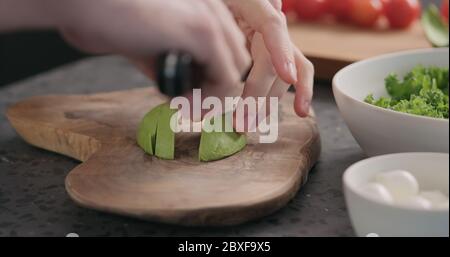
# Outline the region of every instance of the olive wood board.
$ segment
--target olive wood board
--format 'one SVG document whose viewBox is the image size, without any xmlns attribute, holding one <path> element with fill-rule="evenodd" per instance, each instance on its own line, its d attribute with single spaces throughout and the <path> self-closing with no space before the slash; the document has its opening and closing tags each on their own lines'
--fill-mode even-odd
<svg viewBox="0 0 450 257">
<path fill-rule="evenodd" d="M 196 133 L 177 133 L 175 160 L 162 160 L 146 154 L 138 147 L 135 137 L 138 123 L 148 110 L 167 100 L 153 87 L 130 90 L 86 95 L 60 95 L 36 96 L 12 105 L 7 111 L 7 117 L 19 135 L 31 145 L 74 158 L 83 162 L 68 173 L 65 182 L 67 192 L 76 203 L 87 208 L 159 222 L 192 226 L 221 226 L 238 224 L 265 216 L 283 207 L 306 181 L 309 171 L 316 162 L 320 153 L 320 138 L 313 112 L 306 118 L 298 118 L 292 109 L 293 93 L 288 93 L 280 103 L 280 123 L 278 140 L 271 144 L 259 144 L 256 134 L 249 134 L 249 142 L 243 151 L 223 160 L 206 163 L 198 161 L 198 148 L 200 135 Z"/>
<path fill-rule="evenodd" d="M 291 22 L 289 25 L 290 34 L 293 41 L 301 50 L 314 64 L 317 78 L 322 79 L 331 80 L 337 71 L 346 66 L 354 62 L 384 54 L 415 49 L 426 48 L 432 47 L 425 35 L 420 22 L 414 23 L 410 28 L 402 30 L 388 29 L 381 19 L 380 26 L 373 28 L 361 28 L 353 25 L 336 23 L 325 20 L 317 22 Z"/>
</svg>

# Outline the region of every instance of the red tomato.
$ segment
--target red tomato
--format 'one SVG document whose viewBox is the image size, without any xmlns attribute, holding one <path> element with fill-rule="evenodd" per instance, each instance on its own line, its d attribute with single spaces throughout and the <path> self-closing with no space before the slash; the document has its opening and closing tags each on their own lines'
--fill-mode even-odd
<svg viewBox="0 0 450 257">
<path fill-rule="evenodd" d="M 383 10 L 383 6 L 381 0 L 351 0 L 351 19 L 355 24 L 366 27 L 371 27 L 375 25 L 379 18 L 382 14 Z"/>
<path fill-rule="evenodd" d="M 387 11 L 387 7 L 391 0 L 381 0 L 383 7 L 383 14 L 386 15 Z"/>
<path fill-rule="evenodd" d="M 441 6 L 441 14 L 444 19 L 448 22 L 449 20 L 449 0 L 443 0 Z"/>
<path fill-rule="evenodd" d="M 390 26 L 393 28 L 404 28 L 408 27 L 420 16 L 421 10 L 421 6 L 419 0 L 391 0 L 387 6 L 386 13 L 386 17 L 388 18 Z"/>
<path fill-rule="evenodd" d="M 305 20 L 314 20 L 318 19 L 324 15 L 326 13 L 328 4 L 326 0 L 297 0 L 296 3 L 296 11 L 299 18 Z"/>
<path fill-rule="evenodd" d="M 351 10 L 351 0 L 329 0 L 329 12 L 338 20 L 344 21 L 349 19 L 350 14 Z"/>
<path fill-rule="evenodd" d="M 295 11 L 295 5 L 297 0 L 282 0 L 282 10 L 285 14 L 286 13 L 290 12 Z"/>
</svg>

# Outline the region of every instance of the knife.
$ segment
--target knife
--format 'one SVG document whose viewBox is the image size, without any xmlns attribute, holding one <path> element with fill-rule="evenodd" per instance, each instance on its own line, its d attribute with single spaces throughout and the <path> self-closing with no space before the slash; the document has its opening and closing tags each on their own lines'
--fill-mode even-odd
<svg viewBox="0 0 450 257">
<path fill-rule="evenodd" d="M 191 55 L 186 53 L 171 51 L 169 51 L 158 56 L 156 60 L 156 70 L 157 74 L 156 79 L 160 92 L 168 96 L 173 97 L 180 96 L 195 88 L 200 88 L 205 79 L 205 73 L 204 71 L 205 67 L 197 63 Z M 242 82 L 245 82 L 249 74 L 251 66 L 241 79 Z"/>
</svg>

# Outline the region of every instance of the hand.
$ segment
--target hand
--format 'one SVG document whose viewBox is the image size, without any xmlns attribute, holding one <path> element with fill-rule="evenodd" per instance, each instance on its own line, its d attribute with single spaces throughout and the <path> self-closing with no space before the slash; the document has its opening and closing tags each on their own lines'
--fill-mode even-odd
<svg viewBox="0 0 450 257">
<path fill-rule="evenodd" d="M 206 67 L 208 81 L 202 86 L 204 95 L 227 96 L 239 96 L 242 92 L 242 86 L 239 81 L 250 65 L 251 60 L 245 44 L 259 45 L 260 50 L 252 50 L 252 55 L 255 60 L 253 69 L 246 85 L 244 95 L 261 96 L 280 96 L 287 89 L 287 84 L 295 84 L 296 90 L 295 111 L 301 116 L 307 116 L 312 96 L 313 66 L 290 41 L 285 18 L 281 11 L 281 0 L 162 0 L 40 0 L 38 4 L 33 0 L 0 0 L 0 4 L 6 6 L 0 14 L 0 30 L 39 28 L 58 28 L 69 42 L 78 47 L 92 53 L 113 53 L 125 55 L 131 59 L 148 75 L 152 75 L 152 60 L 156 55 L 169 50 L 178 50 L 189 53 L 199 62 Z M 260 33 L 260 43 L 253 39 L 256 32 Z M 242 32 L 247 36 L 248 42 Z"/>
<path fill-rule="evenodd" d="M 313 94 L 313 88 L 314 68 L 312 64 L 290 40 L 285 17 L 281 10 L 281 0 L 223 0 L 228 6 L 248 40 L 254 65 L 245 86 L 243 97 L 251 96 L 258 97 L 256 96 L 281 97 L 287 90 L 289 84 L 293 84 L 296 89 L 296 95 L 294 103 L 294 109 L 299 116 L 304 117 L 308 115 Z"/>
<path fill-rule="evenodd" d="M 247 50 L 245 37 L 239 28 L 223 2 L 216 0 L 114 0 L 68 0 L 60 5 L 62 10 L 58 15 L 62 16 L 59 27 L 66 39 L 79 48 L 92 53 L 118 53 L 126 56 L 133 60 L 146 74 L 152 75 L 152 61 L 156 55 L 169 50 L 179 50 L 190 54 L 206 68 L 208 80 L 202 88 L 202 95 L 229 96 L 239 96 L 242 92 L 241 78 L 251 64 L 251 60 Z"/>
<path fill-rule="evenodd" d="M 254 64 L 245 85 L 242 97 L 244 99 L 249 96 L 258 97 L 278 97 L 280 100 L 289 88 L 289 84 L 279 77 L 271 61 L 271 56 L 264 43 L 262 35 L 259 33 L 255 33 L 251 40 L 251 54 Z M 294 85 L 296 89 L 294 104 L 294 108 L 297 114 L 302 117 L 305 117 L 309 115 L 311 101 L 313 93 L 314 68 L 311 62 L 301 53 L 299 49 L 292 44 L 291 46 L 294 52 L 294 58 L 297 69 L 297 74 L 298 80 Z M 265 114 L 269 115 L 269 108 Z"/>
</svg>

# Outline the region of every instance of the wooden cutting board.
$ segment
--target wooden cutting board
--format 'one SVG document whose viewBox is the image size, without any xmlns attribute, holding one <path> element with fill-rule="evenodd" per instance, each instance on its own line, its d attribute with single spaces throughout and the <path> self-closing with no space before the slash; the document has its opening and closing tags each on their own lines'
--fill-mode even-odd
<svg viewBox="0 0 450 257">
<path fill-rule="evenodd" d="M 146 112 L 166 99 L 153 88 L 131 90 L 90 95 L 57 95 L 33 97 L 18 103 L 8 109 L 7 117 L 18 133 L 30 144 L 83 161 L 66 176 L 66 189 L 73 200 L 83 206 L 98 210 L 162 222 L 187 225 L 229 225 L 241 223 L 267 215 L 282 207 L 294 196 L 301 185 L 305 182 L 310 169 L 318 159 L 320 148 L 320 140 L 317 126 L 313 117 L 302 119 L 295 115 L 292 106 L 293 96 L 290 92 L 282 101 L 280 111 L 280 124 L 278 141 L 273 144 L 256 144 L 256 136 L 250 136 L 248 145 L 242 152 L 223 160 L 207 163 L 198 162 L 198 153 L 199 135 L 191 134 L 179 134 L 176 139 L 176 159 L 172 161 L 163 160 L 147 155 L 136 145 L 135 138 L 137 124 Z"/>
<path fill-rule="evenodd" d="M 382 20 L 378 29 L 359 28 L 351 25 L 341 24 L 325 21 L 314 23 L 304 23 L 293 22 L 289 27 L 292 40 L 314 64 L 317 78 L 330 80 L 337 71 L 351 63 L 383 54 L 401 51 L 423 48 L 429 48 L 433 46 L 427 41 L 420 22 L 416 22 L 411 28 L 404 30 L 397 30 L 387 29 Z"/>
</svg>

